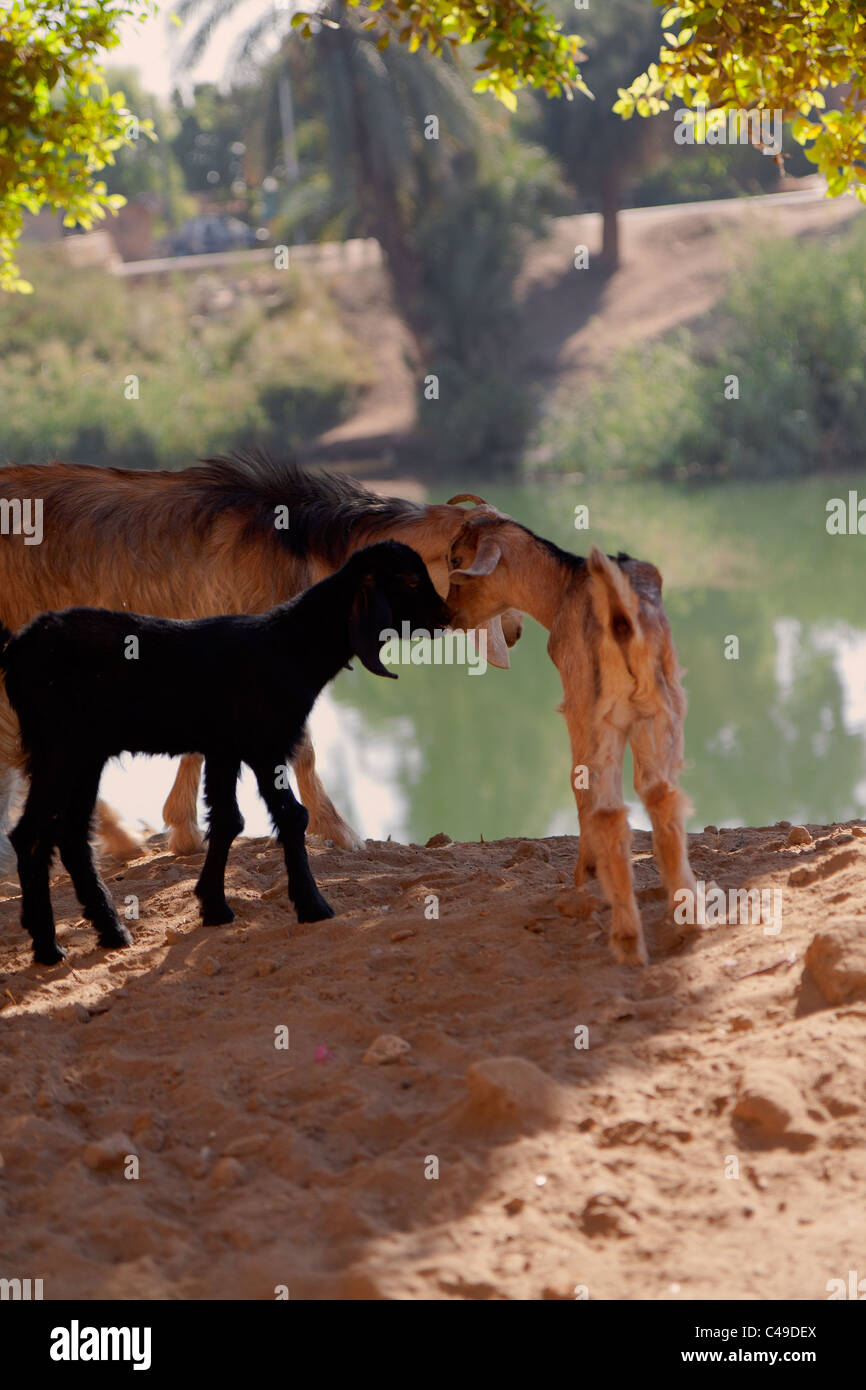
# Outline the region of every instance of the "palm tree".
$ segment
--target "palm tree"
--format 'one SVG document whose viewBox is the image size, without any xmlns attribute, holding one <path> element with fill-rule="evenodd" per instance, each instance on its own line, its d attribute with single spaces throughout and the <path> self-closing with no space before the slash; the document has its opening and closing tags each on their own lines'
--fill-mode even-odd
<svg viewBox="0 0 866 1390">
<path fill-rule="evenodd" d="M 455 176 L 455 164 L 462 152 L 483 144 L 484 132 L 477 108 L 448 55 L 434 59 L 424 51 L 412 55 L 397 42 L 382 49 L 374 34 L 363 27 L 365 13 L 334 0 L 319 11 L 312 38 L 302 39 L 286 30 L 286 16 L 276 11 L 269 0 L 267 12 L 248 30 L 236 52 L 239 64 L 256 57 L 265 41 L 281 36 L 279 54 L 266 65 L 261 92 L 262 124 L 278 99 L 278 85 L 287 73 L 295 86 L 306 90 L 326 129 L 331 205 L 351 210 L 352 232 L 379 240 L 392 282 L 396 305 L 420 344 L 427 334 L 421 282 L 423 273 L 413 234 L 426 199 L 435 194 L 441 196 Z M 218 0 L 194 31 L 184 54 L 184 66 L 192 65 L 206 47 L 218 25 L 238 9 L 244 0 Z M 206 0 L 179 0 L 178 13 L 184 19 L 193 18 L 205 8 Z M 431 138 L 430 116 L 438 120 L 438 138 Z"/>
</svg>

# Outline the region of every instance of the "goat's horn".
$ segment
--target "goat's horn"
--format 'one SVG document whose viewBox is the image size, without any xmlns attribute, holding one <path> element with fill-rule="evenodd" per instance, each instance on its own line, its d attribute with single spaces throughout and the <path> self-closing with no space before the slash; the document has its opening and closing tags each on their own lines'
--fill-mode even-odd
<svg viewBox="0 0 866 1390">
<path fill-rule="evenodd" d="M 488 505 L 483 498 L 475 494 L 464 493 L 456 495 L 449 500 L 447 505 L 452 505 L 464 502 L 471 502 L 477 505 Z"/>
</svg>

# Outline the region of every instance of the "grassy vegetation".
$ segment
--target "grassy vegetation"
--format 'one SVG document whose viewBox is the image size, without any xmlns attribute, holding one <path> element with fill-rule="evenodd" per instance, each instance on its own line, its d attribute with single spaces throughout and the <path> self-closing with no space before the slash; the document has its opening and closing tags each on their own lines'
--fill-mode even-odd
<svg viewBox="0 0 866 1390">
<path fill-rule="evenodd" d="M 760 244 L 712 317 L 712 331 L 686 331 L 619 355 L 603 381 L 588 389 L 582 401 L 553 409 L 542 424 L 539 455 L 548 466 L 595 475 L 613 471 L 685 477 L 698 474 L 770 478 L 857 467 L 861 459 L 866 385 L 866 221 L 860 218 L 854 226 L 830 238 Z M 740 399 L 725 399 L 725 381 L 736 375 Z"/>
<path fill-rule="evenodd" d="M 27 255 L 25 272 L 37 287 L 34 296 L 0 296 L 0 460 L 26 462 L 56 458 L 126 467 L 180 467 L 207 453 L 241 444 L 296 448 L 345 417 L 363 378 L 360 356 L 340 324 L 330 297 L 321 285 L 288 272 L 265 272 L 259 293 L 234 294 L 224 283 L 191 275 L 129 283 L 96 270 L 72 270 L 51 251 Z M 130 376 L 138 377 L 138 400 L 125 383 Z"/>
</svg>

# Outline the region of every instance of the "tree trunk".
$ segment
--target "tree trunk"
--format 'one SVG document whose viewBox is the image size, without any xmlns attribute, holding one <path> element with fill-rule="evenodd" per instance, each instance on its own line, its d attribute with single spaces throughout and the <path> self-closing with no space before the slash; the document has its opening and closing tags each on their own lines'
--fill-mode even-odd
<svg viewBox="0 0 866 1390">
<path fill-rule="evenodd" d="M 619 267 L 619 222 L 620 200 L 620 179 L 617 169 L 609 169 L 601 178 L 601 208 L 603 223 L 602 251 L 601 258 L 606 271 L 611 272 Z"/>
</svg>

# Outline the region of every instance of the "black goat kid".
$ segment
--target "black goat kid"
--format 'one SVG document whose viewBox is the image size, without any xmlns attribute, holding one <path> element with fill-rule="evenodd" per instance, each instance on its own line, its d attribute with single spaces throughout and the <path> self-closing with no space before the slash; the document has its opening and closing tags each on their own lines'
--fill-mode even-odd
<svg viewBox="0 0 866 1390">
<path fill-rule="evenodd" d="M 86 607 L 40 615 L 16 636 L 0 625 L 0 659 L 9 698 L 18 717 L 30 790 L 22 817 L 12 833 L 22 891 L 22 924 L 33 938 L 35 961 L 53 965 L 65 955 L 56 938 L 49 886 L 49 865 L 56 845 L 84 910 L 104 947 L 126 946 L 132 942 L 94 865 L 88 837 L 102 769 L 107 760 L 123 751 L 173 755 L 199 751 L 205 755 L 205 795 L 209 812 L 209 849 L 196 888 L 206 926 L 233 920 L 224 892 L 225 866 L 232 841 L 244 828 L 235 793 L 241 761 L 250 765 L 284 851 L 290 896 L 300 921 L 315 921 L 335 915 L 316 887 L 303 840 L 309 815 L 287 786 L 286 767 L 319 692 L 356 655 L 375 675 L 391 675 L 380 662 L 381 632 L 404 622 L 431 632 L 447 624 L 450 612 L 434 589 L 422 560 L 413 549 L 392 540 L 361 549 L 337 572 L 289 602 L 260 615 L 174 621 Z"/>
</svg>

